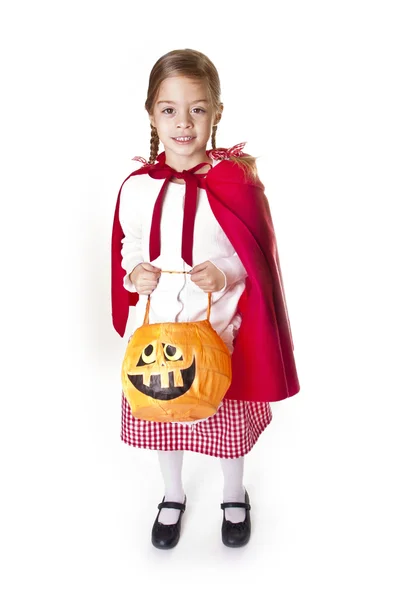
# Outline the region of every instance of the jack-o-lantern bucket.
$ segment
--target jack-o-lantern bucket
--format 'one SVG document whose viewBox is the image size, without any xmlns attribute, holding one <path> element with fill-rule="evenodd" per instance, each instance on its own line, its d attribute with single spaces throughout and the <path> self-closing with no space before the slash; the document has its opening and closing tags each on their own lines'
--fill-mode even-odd
<svg viewBox="0 0 406 600">
<path fill-rule="evenodd" d="M 215 414 L 231 382 L 231 356 L 227 347 L 210 323 L 211 294 L 209 292 L 207 315 L 206 321 L 149 324 L 150 296 L 147 302 L 144 324 L 135 331 L 129 341 L 124 358 L 121 373 L 123 392 L 131 408 L 132 416 L 148 421 L 169 422 L 175 421 L 186 422 L 207 418 Z"/>
</svg>

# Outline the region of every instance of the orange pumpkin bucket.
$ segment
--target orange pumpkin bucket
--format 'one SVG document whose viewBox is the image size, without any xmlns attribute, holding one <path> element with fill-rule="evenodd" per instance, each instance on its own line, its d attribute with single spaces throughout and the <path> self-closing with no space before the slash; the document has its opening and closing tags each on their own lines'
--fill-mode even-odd
<svg viewBox="0 0 406 600">
<path fill-rule="evenodd" d="M 131 408 L 132 415 L 140 419 L 161 422 L 189 422 L 209 417 L 215 414 L 231 382 L 231 355 L 225 343 L 213 328 L 209 320 L 211 307 L 211 292 L 208 296 L 207 318 L 201 321 L 149 324 L 150 296 L 148 298 L 143 326 L 136 329 L 128 343 L 123 362 L 121 375 L 123 392 Z"/>
</svg>

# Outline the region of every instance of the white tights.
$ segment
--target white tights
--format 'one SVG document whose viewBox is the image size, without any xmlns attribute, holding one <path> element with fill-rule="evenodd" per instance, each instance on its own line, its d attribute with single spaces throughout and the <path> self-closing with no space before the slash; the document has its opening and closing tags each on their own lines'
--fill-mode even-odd
<svg viewBox="0 0 406 600">
<path fill-rule="evenodd" d="M 182 482 L 182 471 L 184 451 L 158 451 L 159 462 L 164 482 L 165 492 L 165 500 L 184 503 L 185 495 Z M 224 477 L 223 498 L 223 502 L 244 502 L 245 498 L 245 490 L 243 484 L 244 462 L 244 457 L 233 459 L 220 459 L 220 462 Z M 180 511 L 176 509 L 162 509 L 159 517 L 159 521 L 164 524 L 172 524 L 177 522 Z M 229 508 L 225 510 L 225 518 L 230 521 L 235 522 L 240 522 L 244 520 L 246 513 L 244 508 Z"/>
</svg>

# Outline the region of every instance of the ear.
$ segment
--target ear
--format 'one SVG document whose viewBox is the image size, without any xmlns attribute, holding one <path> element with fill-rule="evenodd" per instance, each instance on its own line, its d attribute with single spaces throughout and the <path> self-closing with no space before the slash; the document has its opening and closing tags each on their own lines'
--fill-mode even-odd
<svg viewBox="0 0 406 600">
<path fill-rule="evenodd" d="M 221 103 L 218 111 L 214 120 L 214 125 L 217 125 L 220 121 L 221 119 L 224 106 L 222 103 Z"/>
<path fill-rule="evenodd" d="M 154 115 L 149 115 L 150 124 L 154 127 L 155 127 L 155 120 L 153 116 Z"/>
</svg>

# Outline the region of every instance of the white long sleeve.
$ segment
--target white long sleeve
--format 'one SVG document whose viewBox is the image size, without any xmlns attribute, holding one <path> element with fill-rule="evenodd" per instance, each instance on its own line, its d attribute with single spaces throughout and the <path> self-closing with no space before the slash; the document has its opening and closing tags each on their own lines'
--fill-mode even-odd
<svg viewBox="0 0 406 600">
<path fill-rule="evenodd" d="M 238 282 L 244 281 L 247 275 L 247 273 L 240 259 L 236 252 L 232 256 L 228 257 L 220 257 L 213 259 L 209 259 L 223 274 L 225 277 L 225 283 L 223 287 L 220 291 L 223 291 Z"/>
<path fill-rule="evenodd" d="M 139 200 L 134 193 L 134 189 L 129 180 L 122 187 L 120 201 L 119 218 L 124 234 L 122 241 L 122 252 L 121 250 L 122 260 L 121 265 L 126 272 L 123 281 L 124 288 L 131 292 L 136 292 L 136 288 L 130 280 L 129 276 L 135 267 L 144 261 L 142 250 L 142 219 L 138 210 Z"/>
</svg>

